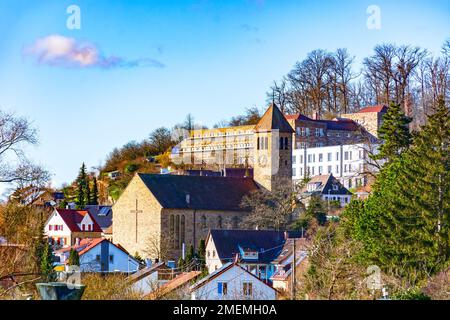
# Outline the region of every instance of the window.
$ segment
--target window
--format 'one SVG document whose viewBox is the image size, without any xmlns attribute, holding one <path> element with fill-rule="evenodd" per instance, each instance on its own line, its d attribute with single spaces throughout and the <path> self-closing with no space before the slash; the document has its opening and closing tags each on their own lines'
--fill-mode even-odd
<svg viewBox="0 0 450 320">
<path fill-rule="evenodd" d="M 180 235 L 180 244 L 186 243 L 185 242 L 185 217 L 183 214 L 181 217 Z"/>
<path fill-rule="evenodd" d="M 174 232 L 175 228 L 174 223 L 174 216 L 172 215 L 170 215 L 169 222 L 169 226 L 170 238 L 173 238 L 174 236 Z"/>
<path fill-rule="evenodd" d="M 319 128 L 315 128 L 315 136 L 318 137 L 319 137 L 320 133 L 320 132 Z"/>
<path fill-rule="evenodd" d="M 336 165 L 336 173 L 339 174 L 339 165 Z"/>
<path fill-rule="evenodd" d="M 288 137 L 285 137 L 284 140 L 284 148 L 285 150 L 289 150 L 289 141 Z"/>
<path fill-rule="evenodd" d="M 201 220 L 201 226 L 202 228 L 206 228 L 207 226 L 207 220 L 205 215 L 202 215 Z"/>
<path fill-rule="evenodd" d="M 297 136 L 299 136 L 303 133 L 301 133 L 301 129 L 302 128 L 298 127 L 297 126 L 296 131 Z"/>
<path fill-rule="evenodd" d="M 252 296 L 253 292 L 252 287 L 252 283 L 250 282 L 244 282 L 243 285 L 243 295 L 246 296 Z"/>
<path fill-rule="evenodd" d="M 284 149 L 284 141 L 283 137 L 280 137 L 279 140 L 279 149 L 282 150 Z"/>
<path fill-rule="evenodd" d="M 299 158 L 300 165 L 301 164 L 303 163 L 303 155 L 300 155 Z"/>
<path fill-rule="evenodd" d="M 332 161 L 332 153 L 328 153 L 327 156 L 327 161 Z"/>
<path fill-rule="evenodd" d="M 344 160 L 348 160 L 349 156 L 349 153 L 346 151 L 344 154 Z"/>
<path fill-rule="evenodd" d="M 345 164 L 344 167 L 344 173 L 348 172 L 347 171 L 347 164 Z"/>
<path fill-rule="evenodd" d="M 323 154 L 321 153 L 317 156 L 319 156 L 319 158 L 318 162 L 323 162 Z"/>
<path fill-rule="evenodd" d="M 300 128 L 301 130 L 301 136 L 305 136 L 306 134 L 306 128 L 302 127 Z"/>
<path fill-rule="evenodd" d="M 306 128 L 306 136 L 309 136 L 310 134 L 310 129 L 308 128 Z"/>
<path fill-rule="evenodd" d="M 323 137 L 324 136 L 324 132 L 323 128 L 321 128 L 319 129 L 320 133 L 320 136 Z"/>
<path fill-rule="evenodd" d="M 320 166 L 318 168 L 318 173 L 320 176 L 323 172 L 323 168 L 324 167 Z"/>
<path fill-rule="evenodd" d="M 86 225 L 82 224 L 82 231 L 85 231 L 85 226 Z"/>
<path fill-rule="evenodd" d="M 312 155 L 308 155 L 308 163 L 311 163 L 312 161 Z"/>
<path fill-rule="evenodd" d="M 51 231 L 53 227 L 52 225 L 49 225 L 49 230 Z"/>
<path fill-rule="evenodd" d="M 328 174 L 331 174 L 332 172 L 332 166 L 328 166 Z"/>
<path fill-rule="evenodd" d="M 208 249 L 207 254 L 208 259 L 210 256 L 210 251 Z"/>
<path fill-rule="evenodd" d="M 100 260 L 100 255 L 96 255 L 96 261 L 99 262 Z"/>
<path fill-rule="evenodd" d="M 313 165 L 312 170 L 312 175 L 315 175 L 315 168 Z"/>
<path fill-rule="evenodd" d="M 227 295 L 227 283 L 225 282 L 218 282 L 218 295 L 220 296 Z"/>
<path fill-rule="evenodd" d="M 109 261 L 110 263 L 114 263 L 114 255 L 109 255 Z"/>
<path fill-rule="evenodd" d="M 295 154 L 292 158 L 292 163 L 295 164 L 296 164 L 296 158 Z"/>
<path fill-rule="evenodd" d="M 339 161 L 339 152 L 336 152 L 336 161 Z"/>
</svg>

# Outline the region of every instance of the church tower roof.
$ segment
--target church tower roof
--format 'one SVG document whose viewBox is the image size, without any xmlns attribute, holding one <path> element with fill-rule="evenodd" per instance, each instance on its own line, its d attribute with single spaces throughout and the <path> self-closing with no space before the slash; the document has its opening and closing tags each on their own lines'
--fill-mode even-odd
<svg viewBox="0 0 450 320">
<path fill-rule="evenodd" d="M 294 131 L 291 126 L 286 119 L 277 106 L 273 102 L 258 123 L 255 128 L 256 132 L 269 132 L 275 130 L 279 130 L 279 132 L 289 133 L 293 133 Z"/>
</svg>

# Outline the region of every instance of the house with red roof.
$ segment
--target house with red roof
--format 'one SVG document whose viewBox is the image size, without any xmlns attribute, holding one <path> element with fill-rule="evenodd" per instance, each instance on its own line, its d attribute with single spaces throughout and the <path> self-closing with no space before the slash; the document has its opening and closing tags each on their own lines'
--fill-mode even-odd
<svg viewBox="0 0 450 320">
<path fill-rule="evenodd" d="M 59 209 L 55 209 L 46 221 L 44 229 L 49 242 L 51 244 L 57 248 L 75 245 L 80 243 L 80 240 L 88 238 L 92 239 L 95 238 L 101 238 L 102 230 L 101 228 L 95 220 L 87 210 Z"/>
<path fill-rule="evenodd" d="M 78 243 L 72 246 L 62 248 L 54 251 L 54 255 L 59 258 L 59 262 L 67 265 L 71 249 L 75 250 L 79 253 L 80 268 L 81 272 L 116 272 L 133 273 L 139 270 L 140 263 L 133 257 L 122 247 L 118 244 L 113 243 L 107 239 L 101 238 L 97 238 L 93 239 L 83 239 Z"/>
</svg>

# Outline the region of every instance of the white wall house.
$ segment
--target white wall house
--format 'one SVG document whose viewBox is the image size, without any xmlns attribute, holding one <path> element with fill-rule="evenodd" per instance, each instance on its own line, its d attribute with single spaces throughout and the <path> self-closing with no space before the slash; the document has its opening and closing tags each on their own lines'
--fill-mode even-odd
<svg viewBox="0 0 450 320">
<path fill-rule="evenodd" d="M 204 278 L 190 287 L 192 300 L 276 300 L 276 290 L 236 263 L 230 263 L 223 265 L 223 267 Z"/>
<path fill-rule="evenodd" d="M 362 144 L 342 145 L 321 147 L 297 149 L 293 149 L 293 180 L 298 181 L 302 179 L 306 176 L 312 177 L 318 175 L 324 175 L 331 174 L 342 182 L 346 188 L 353 188 L 359 186 L 363 186 L 367 184 L 366 178 L 361 174 L 368 170 L 374 170 L 373 166 L 370 165 L 374 162 L 369 158 L 369 151 L 376 154 L 378 145 L 369 145 L 361 143 Z"/>
<path fill-rule="evenodd" d="M 79 246 L 70 247 L 55 251 L 55 255 L 59 257 L 61 263 L 66 263 L 70 253 L 70 249 L 74 249 L 79 252 L 80 270 L 83 272 L 119 272 L 132 273 L 138 271 L 139 267 L 139 262 L 126 252 L 125 250 L 106 239 L 84 239 Z"/>
<path fill-rule="evenodd" d="M 81 239 L 92 238 L 100 238 L 102 230 L 87 210 L 55 209 L 46 221 L 44 228 L 45 235 L 47 236 L 49 243 L 57 247 L 68 247 L 79 243 Z"/>
</svg>

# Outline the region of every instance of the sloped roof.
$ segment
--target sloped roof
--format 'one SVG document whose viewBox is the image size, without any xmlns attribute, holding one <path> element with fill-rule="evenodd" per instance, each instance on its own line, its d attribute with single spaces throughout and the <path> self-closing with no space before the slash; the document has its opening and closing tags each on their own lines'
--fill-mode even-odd
<svg viewBox="0 0 450 320">
<path fill-rule="evenodd" d="M 69 228 L 71 232 L 102 232 L 102 230 L 96 221 L 90 214 L 87 210 L 60 209 L 55 209 L 64 221 Z M 81 230 L 78 225 L 83 219 L 86 215 L 90 216 L 93 222 L 93 230 L 91 231 L 84 230 L 84 231 Z"/>
<path fill-rule="evenodd" d="M 211 230 L 208 237 L 212 237 L 215 245 L 217 253 L 220 259 L 227 261 L 231 261 L 235 255 L 240 253 L 240 248 L 251 248 L 258 251 L 258 259 L 241 259 L 240 262 L 252 262 L 269 263 L 278 257 L 286 241 L 284 231 L 262 230 Z M 296 238 L 301 236 L 301 232 L 288 232 L 288 237 L 294 237 Z"/>
<path fill-rule="evenodd" d="M 322 194 L 339 195 L 351 195 L 352 193 L 346 188 L 331 174 L 327 175 L 318 175 L 313 177 L 309 180 L 307 184 L 302 190 L 302 192 L 315 194 L 316 193 Z M 316 183 L 317 187 L 314 191 L 308 191 L 308 185 Z M 338 190 L 333 190 L 333 185 L 338 185 Z"/>
<path fill-rule="evenodd" d="M 188 284 L 192 281 L 196 279 L 201 273 L 201 271 L 189 271 L 191 272 L 186 272 L 179 275 L 173 279 L 167 282 L 153 292 L 152 292 L 147 296 L 151 299 L 159 298 L 183 286 Z"/>
<path fill-rule="evenodd" d="M 314 120 L 304 115 L 300 114 L 292 114 L 290 115 L 285 115 L 285 118 L 288 120 L 299 120 L 314 121 Z"/>
<path fill-rule="evenodd" d="M 255 132 L 268 132 L 274 130 L 279 130 L 279 132 L 289 133 L 293 133 L 294 131 L 291 126 L 286 119 L 279 109 L 275 104 L 272 104 L 267 110 L 262 117 L 258 123 L 255 127 Z"/>
<path fill-rule="evenodd" d="M 180 209 L 194 209 L 215 210 L 222 211 L 226 210 L 233 211 L 242 211 L 244 210 L 240 207 L 243 197 L 258 188 L 254 180 L 250 178 L 227 177 L 190 176 L 176 175 L 138 174 L 146 186 L 159 202 L 163 208 Z"/>
<path fill-rule="evenodd" d="M 146 267 L 144 268 L 139 270 L 128 277 L 128 280 L 134 282 L 138 281 L 147 276 L 153 273 L 159 269 L 160 267 L 165 266 L 165 263 L 163 262 L 153 263 L 150 267 Z"/>
<path fill-rule="evenodd" d="M 89 211 L 89 212 L 94 219 L 104 231 L 109 228 L 112 224 L 112 219 L 113 213 L 111 208 L 113 207 L 109 206 L 95 205 L 88 205 L 84 208 Z"/>
<path fill-rule="evenodd" d="M 375 112 L 377 113 L 382 112 L 386 112 L 387 110 L 387 106 L 383 105 L 378 105 L 374 106 L 371 106 L 360 109 L 357 113 L 370 113 Z"/>
<path fill-rule="evenodd" d="M 352 120 L 348 119 L 340 118 L 341 119 L 327 120 L 313 120 L 317 122 L 325 124 L 327 126 L 327 130 L 335 130 L 350 131 L 354 131 L 359 130 L 359 127 L 357 123 Z"/>
<path fill-rule="evenodd" d="M 248 274 L 255 278 L 257 280 L 264 284 L 268 287 L 276 292 L 278 291 L 270 285 L 263 281 L 255 275 L 246 269 L 241 266 L 236 262 L 230 262 L 225 264 L 220 268 L 221 269 L 216 270 L 204 278 L 203 278 L 197 282 L 189 288 L 191 292 L 192 291 L 195 290 L 215 278 L 221 274 L 234 267 L 240 268 L 243 272 Z"/>
</svg>

